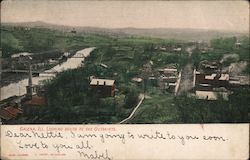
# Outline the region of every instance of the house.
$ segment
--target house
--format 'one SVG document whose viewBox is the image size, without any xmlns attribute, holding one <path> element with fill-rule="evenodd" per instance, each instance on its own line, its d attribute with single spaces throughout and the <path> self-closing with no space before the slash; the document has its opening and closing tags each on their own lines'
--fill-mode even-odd
<svg viewBox="0 0 250 160">
<path fill-rule="evenodd" d="M 179 79 L 178 75 L 179 73 L 175 65 L 171 64 L 173 65 L 166 66 L 168 67 L 162 69 L 158 69 L 159 75 L 160 73 L 159 80 L 159 84 L 160 88 L 170 90 L 168 91 L 172 91 L 176 90 L 177 84 L 178 79 Z"/>
<path fill-rule="evenodd" d="M 232 76 L 231 78 L 230 76 L 229 83 L 230 87 L 235 87 L 246 86 L 250 86 L 250 77 L 248 76 Z"/>
<path fill-rule="evenodd" d="M 222 72 L 220 62 L 214 61 L 207 61 L 205 60 L 201 62 L 199 66 L 198 71 L 194 70 L 194 81 L 193 83 L 195 87 L 195 94 L 198 100 L 199 99 L 212 100 L 216 100 L 221 97 L 224 99 L 228 99 L 229 94 L 229 90 L 225 89 L 229 87 L 229 74 Z"/>
<path fill-rule="evenodd" d="M 92 92 L 97 94 L 102 97 L 111 97 L 115 96 L 115 80 L 105 79 L 97 79 L 93 78 L 90 83 L 91 90 Z"/>
<path fill-rule="evenodd" d="M 173 51 L 178 52 L 179 52 L 183 49 L 181 48 L 174 48 Z"/>
<path fill-rule="evenodd" d="M 16 118 L 20 116 L 23 112 L 23 110 L 17 106 L 10 106 L 0 109 L 0 121 L 2 122 L 6 122 Z"/>
<path fill-rule="evenodd" d="M 240 42 L 236 42 L 235 44 L 235 48 L 240 48 L 242 44 Z"/>
<path fill-rule="evenodd" d="M 195 79 L 195 85 L 203 84 L 207 84 L 211 85 L 215 87 L 227 87 L 229 84 L 229 74 L 217 73 L 207 74 L 199 72 L 196 72 Z"/>
</svg>

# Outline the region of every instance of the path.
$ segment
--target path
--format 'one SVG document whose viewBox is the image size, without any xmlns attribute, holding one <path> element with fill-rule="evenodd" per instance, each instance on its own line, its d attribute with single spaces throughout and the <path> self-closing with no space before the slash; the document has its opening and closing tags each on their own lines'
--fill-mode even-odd
<svg viewBox="0 0 250 160">
<path fill-rule="evenodd" d="M 123 124 L 126 123 L 131 119 L 132 119 L 135 113 L 143 101 L 145 97 L 145 95 L 144 94 L 140 94 L 139 97 L 140 101 L 139 102 L 130 115 L 130 116 L 120 122 L 119 123 L 119 124 Z"/>
</svg>

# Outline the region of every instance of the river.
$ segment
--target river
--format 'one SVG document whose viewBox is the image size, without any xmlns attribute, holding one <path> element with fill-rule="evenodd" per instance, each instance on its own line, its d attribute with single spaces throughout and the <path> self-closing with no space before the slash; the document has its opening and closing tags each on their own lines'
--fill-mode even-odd
<svg viewBox="0 0 250 160">
<path fill-rule="evenodd" d="M 57 73 L 52 74 L 52 72 L 61 72 L 65 70 L 72 69 L 80 67 L 85 58 L 85 57 L 89 56 L 91 52 L 96 48 L 94 47 L 90 47 L 92 48 L 87 48 L 77 51 L 72 57 L 67 59 L 67 61 L 66 61 L 61 64 L 57 65 L 50 69 L 45 71 L 44 72 L 39 74 L 39 77 L 33 77 L 32 80 L 33 85 L 36 85 L 43 80 L 49 79 L 53 78 L 56 74 Z M 27 78 L 14 83 L 12 83 L 10 84 L 1 88 L 1 95 L 0 100 L 3 100 L 13 96 L 21 96 L 25 94 L 26 94 L 26 87 L 28 84 L 28 78 Z"/>
</svg>

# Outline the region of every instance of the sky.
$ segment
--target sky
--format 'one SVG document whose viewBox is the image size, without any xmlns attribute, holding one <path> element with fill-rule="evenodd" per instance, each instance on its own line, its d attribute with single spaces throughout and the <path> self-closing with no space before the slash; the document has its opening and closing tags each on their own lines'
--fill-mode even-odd
<svg viewBox="0 0 250 160">
<path fill-rule="evenodd" d="M 73 26 L 86 26 L 110 28 L 122 28 L 126 27 L 145 28 L 195 28 L 202 29 L 225 30 L 244 32 L 249 31 L 249 3 L 246 1 L 205 1 L 207 0 L 199 1 L 89 1 L 65 0 L 61 1 L 49 0 L 38 1 L 32 0 L 4 0 L 1 4 L 1 22 L 28 22 L 41 21 L 55 24 Z"/>
</svg>

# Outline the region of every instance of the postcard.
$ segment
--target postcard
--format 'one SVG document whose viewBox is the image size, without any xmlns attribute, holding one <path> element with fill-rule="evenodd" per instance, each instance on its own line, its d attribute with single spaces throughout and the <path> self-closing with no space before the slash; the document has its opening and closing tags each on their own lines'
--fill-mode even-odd
<svg viewBox="0 0 250 160">
<path fill-rule="evenodd" d="M 185 159 L 249 159 L 249 153 L 250 62 L 249 51 L 250 47 L 249 38 L 249 3 L 243 0 L 235 1 L 125 1 L 121 0 L 111 1 L 66 0 L 62 1 L 52 0 L 37 1 L 33 0 L 2 0 L 1 5 L 0 89 L 1 159 L 96 159 L 111 160 L 122 159 L 126 160 Z"/>
</svg>

